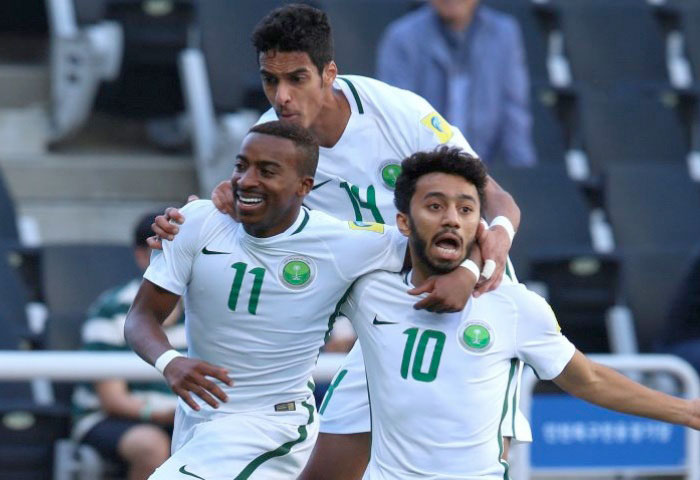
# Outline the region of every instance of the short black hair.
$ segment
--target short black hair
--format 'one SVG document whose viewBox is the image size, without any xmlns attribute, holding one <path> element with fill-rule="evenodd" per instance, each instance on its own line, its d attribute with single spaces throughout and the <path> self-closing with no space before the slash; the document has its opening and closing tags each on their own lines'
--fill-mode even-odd
<svg viewBox="0 0 700 480">
<path fill-rule="evenodd" d="M 256 125 L 249 130 L 249 133 L 255 133 L 274 136 L 287 139 L 293 142 L 302 155 L 302 160 L 297 164 L 298 170 L 301 175 L 307 175 L 313 177 L 316 171 L 319 155 L 319 146 L 313 134 L 307 129 L 292 123 L 277 120 Z"/>
<path fill-rule="evenodd" d="M 485 207 L 484 191 L 487 180 L 486 168 L 479 158 L 468 153 L 458 147 L 441 146 L 432 151 L 415 153 L 404 160 L 401 165 L 401 172 L 396 181 L 394 199 L 394 203 L 399 212 L 408 214 L 410 210 L 410 203 L 416 189 L 416 184 L 419 178 L 427 174 L 438 172 L 460 176 L 476 187 L 480 203 L 481 209 Z"/>
<path fill-rule="evenodd" d="M 155 217 L 161 214 L 163 212 L 152 212 L 142 215 L 134 226 L 133 235 L 133 247 L 148 248 L 147 239 L 155 234 L 154 233 L 151 227 L 155 220 Z"/>
<path fill-rule="evenodd" d="M 330 22 L 326 13 L 321 10 L 305 4 L 290 4 L 275 9 L 263 18 L 254 29 L 252 36 L 252 42 L 258 54 L 272 50 L 283 52 L 304 52 L 308 54 L 312 62 L 317 68 L 320 74 L 328 63 L 333 60 L 334 52 L 332 34 Z"/>
</svg>

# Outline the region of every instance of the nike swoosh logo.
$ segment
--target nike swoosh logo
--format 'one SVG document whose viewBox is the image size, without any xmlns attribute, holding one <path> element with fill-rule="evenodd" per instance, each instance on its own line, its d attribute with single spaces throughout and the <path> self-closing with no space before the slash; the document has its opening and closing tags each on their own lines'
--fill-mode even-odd
<svg viewBox="0 0 700 480">
<path fill-rule="evenodd" d="M 383 321 L 379 320 L 378 319 L 376 315 L 373 321 L 373 325 L 384 325 L 397 324 L 398 322 Z"/>
<path fill-rule="evenodd" d="M 331 181 L 330 179 L 315 185 L 312 188 L 312 190 L 315 190 L 321 187 Z"/>
<path fill-rule="evenodd" d="M 185 475 L 187 475 L 201 480 L 205 480 L 204 478 L 190 472 L 186 470 L 186 465 L 182 465 L 184 466 L 180 467 L 179 472 Z"/>
<path fill-rule="evenodd" d="M 207 249 L 207 247 L 204 247 L 202 250 L 202 254 L 207 255 L 213 255 L 230 254 L 230 252 L 226 252 L 212 251 Z"/>
</svg>

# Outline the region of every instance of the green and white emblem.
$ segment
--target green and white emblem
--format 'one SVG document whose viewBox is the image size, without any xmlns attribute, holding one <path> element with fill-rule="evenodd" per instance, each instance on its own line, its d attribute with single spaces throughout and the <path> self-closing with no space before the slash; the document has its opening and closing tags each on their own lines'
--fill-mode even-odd
<svg viewBox="0 0 700 480">
<path fill-rule="evenodd" d="M 477 321 L 472 321 L 465 324 L 458 329 L 458 340 L 461 346 L 467 350 L 472 352 L 479 353 L 489 350 L 493 344 L 494 340 L 494 333 L 490 326 L 485 323 Z"/>
<path fill-rule="evenodd" d="M 284 259 L 280 265 L 279 272 L 279 279 L 288 287 L 296 290 L 305 288 L 313 282 L 316 274 L 315 266 L 311 259 L 304 256 L 292 256 Z"/>
<path fill-rule="evenodd" d="M 390 190 L 394 190 L 396 183 L 396 181 L 401 172 L 401 165 L 394 160 L 390 160 L 380 164 L 379 175 L 383 184 L 386 188 Z"/>
</svg>

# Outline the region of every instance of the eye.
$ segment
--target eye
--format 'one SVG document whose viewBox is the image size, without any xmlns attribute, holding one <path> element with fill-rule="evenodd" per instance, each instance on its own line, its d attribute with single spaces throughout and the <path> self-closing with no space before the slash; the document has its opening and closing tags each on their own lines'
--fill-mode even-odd
<svg viewBox="0 0 700 480">
<path fill-rule="evenodd" d="M 243 162 L 236 162 L 234 166 L 234 171 L 237 172 L 243 172 L 245 169 Z"/>
<path fill-rule="evenodd" d="M 270 169 L 264 168 L 260 170 L 261 176 L 268 178 L 274 176 L 274 171 Z"/>
<path fill-rule="evenodd" d="M 468 206 L 463 206 L 465 207 L 461 207 L 461 212 L 465 214 L 471 213 L 473 210 L 472 208 Z"/>
<path fill-rule="evenodd" d="M 432 203 L 428 205 L 428 209 L 430 210 L 437 211 L 441 209 L 441 205 L 438 203 Z"/>
<path fill-rule="evenodd" d="M 273 85 L 277 83 L 277 79 L 275 77 L 268 75 L 264 75 L 263 73 L 262 78 L 262 80 L 264 84 L 269 85 Z"/>
</svg>

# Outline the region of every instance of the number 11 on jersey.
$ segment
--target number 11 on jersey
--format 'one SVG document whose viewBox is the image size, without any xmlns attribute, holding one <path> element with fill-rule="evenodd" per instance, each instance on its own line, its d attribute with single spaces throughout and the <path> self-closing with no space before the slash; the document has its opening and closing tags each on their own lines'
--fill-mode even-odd
<svg viewBox="0 0 700 480">
<path fill-rule="evenodd" d="M 237 306 L 238 299 L 240 291 L 248 265 L 242 262 L 237 262 L 230 267 L 236 270 L 228 301 L 228 306 L 231 311 L 235 311 Z M 250 314 L 255 315 L 257 310 L 258 303 L 265 273 L 265 269 L 260 267 L 250 269 L 249 273 L 254 276 L 254 280 L 248 305 L 248 310 Z"/>
</svg>

